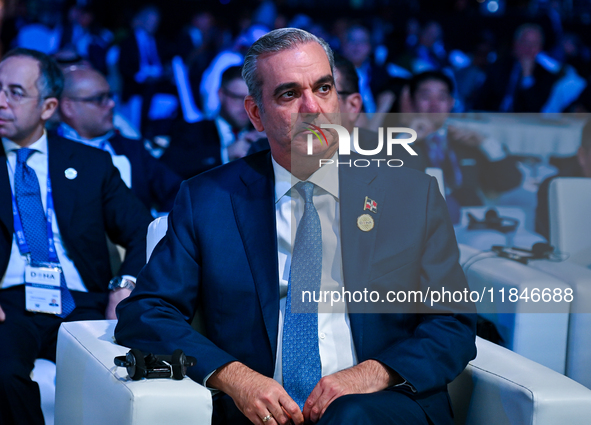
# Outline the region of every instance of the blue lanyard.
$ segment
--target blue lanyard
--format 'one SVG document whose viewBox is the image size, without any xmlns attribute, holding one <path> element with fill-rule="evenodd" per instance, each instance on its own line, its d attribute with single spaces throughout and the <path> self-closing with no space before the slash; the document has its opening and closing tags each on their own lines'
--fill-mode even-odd
<svg viewBox="0 0 591 425">
<path fill-rule="evenodd" d="M 48 256 L 49 262 L 58 263 L 59 262 L 54 243 L 52 225 L 54 213 L 54 207 L 52 194 L 50 177 L 48 172 L 47 179 L 47 203 L 46 201 L 47 211 L 46 218 L 49 254 Z M 31 251 L 26 240 L 23 227 L 14 193 L 11 189 L 14 226 L 18 247 L 21 255 L 29 255 Z"/>
</svg>

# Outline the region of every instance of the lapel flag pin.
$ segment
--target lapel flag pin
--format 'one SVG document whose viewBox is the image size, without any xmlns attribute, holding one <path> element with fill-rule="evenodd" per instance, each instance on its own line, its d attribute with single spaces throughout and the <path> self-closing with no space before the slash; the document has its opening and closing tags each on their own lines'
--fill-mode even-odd
<svg viewBox="0 0 591 425">
<path fill-rule="evenodd" d="M 364 209 L 364 210 L 368 210 L 373 213 L 377 213 L 377 202 L 373 200 L 366 196 L 365 198 Z"/>
<path fill-rule="evenodd" d="M 362 214 L 364 215 L 359 216 L 357 220 L 357 224 L 360 230 L 367 232 L 373 229 L 374 225 L 374 221 L 371 215 L 367 214 Z"/>
<path fill-rule="evenodd" d="M 67 168 L 64 173 L 66 178 L 70 180 L 72 180 L 76 178 L 78 173 L 77 174 L 77 170 L 73 168 Z"/>
</svg>

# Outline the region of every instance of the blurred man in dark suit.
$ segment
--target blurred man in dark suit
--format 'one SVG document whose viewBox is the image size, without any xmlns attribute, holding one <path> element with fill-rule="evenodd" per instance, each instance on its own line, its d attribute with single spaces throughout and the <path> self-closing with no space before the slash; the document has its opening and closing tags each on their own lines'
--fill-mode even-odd
<svg viewBox="0 0 591 425">
<path fill-rule="evenodd" d="M 217 166 L 247 155 L 252 143 L 262 137 L 261 133 L 254 131 L 244 109 L 244 99 L 248 93 L 248 89 L 241 75 L 241 67 L 229 67 L 223 74 L 219 94 L 221 106 L 219 115 L 213 120 L 206 120 L 193 123 L 188 123 L 183 120 L 177 122 L 172 131 L 170 144 L 160 159 L 165 164 L 186 179 Z"/>
<path fill-rule="evenodd" d="M 447 75 L 438 71 L 427 71 L 413 77 L 410 83 L 410 94 L 415 113 L 409 126 L 418 132 L 418 140 L 412 145 L 417 152 L 421 170 L 430 167 L 442 168 L 444 177 L 448 204 L 452 213 L 460 206 L 482 205 L 483 192 L 502 192 L 515 188 L 521 183 L 522 175 L 517 167 L 515 159 L 507 155 L 502 146 L 497 140 L 485 137 L 477 132 L 446 123 L 454 105 L 453 83 Z"/>
<path fill-rule="evenodd" d="M 131 167 L 131 189 L 148 209 L 154 209 L 159 212 L 167 212 L 171 209 L 182 178 L 149 154 L 141 140 L 126 139 L 113 126 L 113 111 L 115 103 L 108 83 L 101 73 L 91 68 L 76 66 L 65 71 L 65 85 L 59 109 L 62 122 L 57 131 L 60 136 L 107 151 L 112 155 L 123 155 L 129 160 Z"/>
</svg>

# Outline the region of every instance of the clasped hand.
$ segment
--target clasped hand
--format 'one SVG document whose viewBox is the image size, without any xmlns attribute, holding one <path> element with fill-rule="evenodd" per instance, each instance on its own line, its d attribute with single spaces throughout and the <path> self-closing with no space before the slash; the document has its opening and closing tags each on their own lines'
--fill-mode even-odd
<svg viewBox="0 0 591 425">
<path fill-rule="evenodd" d="M 317 384 L 304 404 L 303 412 L 279 383 L 252 370 L 238 362 L 230 363 L 222 368 L 208 380 L 208 386 L 219 389 L 229 395 L 234 401 L 239 410 L 251 421 L 256 424 L 263 425 L 262 419 L 270 415 L 274 418 L 263 423 L 267 425 L 272 424 L 289 424 L 302 425 L 306 419 L 316 423 L 323 415 L 333 401 L 339 397 L 349 394 L 360 394 L 377 392 L 401 380 L 399 376 L 375 360 L 368 360 L 356 366 L 323 377 Z"/>
</svg>

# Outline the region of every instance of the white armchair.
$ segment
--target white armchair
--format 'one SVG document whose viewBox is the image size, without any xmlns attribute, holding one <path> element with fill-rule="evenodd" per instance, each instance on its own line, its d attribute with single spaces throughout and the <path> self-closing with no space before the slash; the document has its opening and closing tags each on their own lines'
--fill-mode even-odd
<svg viewBox="0 0 591 425">
<path fill-rule="evenodd" d="M 82 322 L 66 323 L 61 327 L 58 340 L 56 408 L 55 424 L 60 425 L 156 425 L 167 423 L 182 425 L 211 423 L 212 405 L 210 391 L 188 378 L 181 381 L 169 379 L 157 379 L 134 381 L 126 377 L 126 369 L 114 367 L 113 358 L 129 350 L 112 342 L 115 321 L 88 321 Z M 477 338 L 478 355 L 449 387 L 457 425 L 496 425 L 519 424 L 552 425 L 563 422 L 572 425 L 585 425 L 591 415 L 591 391 L 570 379 L 504 348 Z"/>
<path fill-rule="evenodd" d="M 548 367 L 561 374 L 565 374 L 570 305 L 566 303 L 533 303 L 521 298 L 514 302 L 508 302 L 509 291 L 515 287 L 520 295 L 527 288 L 529 294 L 534 287 L 541 291 L 548 287 L 552 291 L 557 288 L 563 292 L 571 287 L 560 279 L 541 271 L 509 259 L 501 258 L 490 252 L 483 252 L 468 246 L 460 245 L 460 263 L 464 265 L 464 270 L 471 290 L 487 294 L 492 289 L 496 302 L 481 302 L 476 304 L 477 312 L 483 317 L 493 322 L 504 341 L 503 346 L 525 357 Z M 506 302 L 499 302 L 499 290 L 504 290 Z M 488 295 L 483 298 L 489 301 Z"/>
<path fill-rule="evenodd" d="M 203 424 L 211 423 L 212 403 L 210 391 L 187 377 L 181 381 L 158 379 L 134 381 L 128 378 L 125 369 L 116 367 L 113 361 L 114 357 L 126 353 L 128 349 L 114 343 L 113 336 L 116 321 L 88 321 L 63 324 L 59 331 L 57 351 L 56 425 L 95 425 L 112 424 L 116 425 Z M 500 425 L 515 424 L 552 425 L 558 423 L 573 425 L 585 425 L 591 415 L 591 391 L 570 379 L 504 348 L 477 338 L 478 355 L 449 386 L 455 417 L 455 425 Z M 159 218 L 151 224 L 148 233 L 148 255 L 165 232 L 167 223 L 166 218 Z"/>
<path fill-rule="evenodd" d="M 550 243 L 560 251 L 569 254 L 568 261 L 576 263 L 585 267 L 591 266 L 591 222 L 588 217 L 591 210 L 591 178 L 557 178 L 551 181 L 549 191 Z"/>
</svg>

